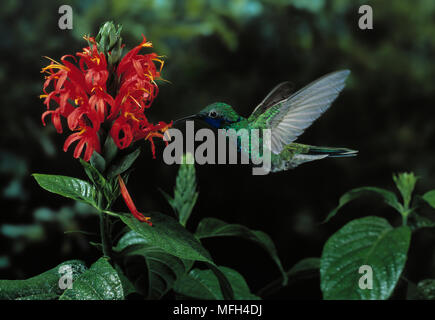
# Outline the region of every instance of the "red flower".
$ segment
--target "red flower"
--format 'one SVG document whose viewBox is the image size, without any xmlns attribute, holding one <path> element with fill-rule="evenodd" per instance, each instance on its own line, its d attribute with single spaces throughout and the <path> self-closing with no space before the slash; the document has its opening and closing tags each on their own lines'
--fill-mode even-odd
<svg viewBox="0 0 435 320">
<path fill-rule="evenodd" d="M 139 221 L 146 222 L 151 226 L 152 226 L 152 222 L 150 221 L 151 217 L 146 217 L 141 213 L 138 211 L 132 200 L 123 180 L 119 174 L 118 176 L 118 180 L 121 192 L 121 194 L 126 204 L 133 216 L 139 220 Z"/>
<path fill-rule="evenodd" d="M 100 144 L 97 132 L 94 129 L 84 128 L 78 132 L 71 134 L 66 140 L 64 146 L 64 151 L 66 152 L 70 145 L 75 141 L 79 140 L 76 146 L 74 153 L 74 158 L 78 158 L 81 154 L 85 145 L 86 145 L 86 150 L 84 156 L 84 161 L 89 161 L 91 157 L 94 150 L 100 153 Z"/>
<path fill-rule="evenodd" d="M 164 62 L 154 53 L 142 55 L 138 54 L 141 49 L 147 47 L 152 47 L 152 44 L 143 37 L 142 43 L 126 54 L 119 64 L 116 73 L 121 81 L 119 91 L 116 97 L 114 107 L 109 118 L 117 118 L 114 122 L 110 133 L 115 142 L 120 149 L 126 148 L 133 142 L 140 139 L 145 139 L 151 142 L 153 157 L 155 157 L 155 150 L 152 138 L 156 136 L 162 137 L 163 132 L 172 125 L 161 122 L 156 126 L 148 122 L 143 110 L 149 108 L 158 92 L 158 87 L 154 80 L 160 77 L 160 72 Z M 160 70 L 157 70 L 154 61 L 160 62 Z"/>
<path fill-rule="evenodd" d="M 69 55 L 61 57 L 61 63 L 51 59 L 51 63 L 40 71 L 47 73 L 46 80 L 43 87 L 44 94 L 40 96 L 43 100 L 48 110 L 42 114 L 42 121 L 45 126 L 45 119 L 49 114 L 56 131 L 62 134 L 63 128 L 61 119 L 66 117 L 69 129 L 74 132 L 65 140 L 64 151 L 74 142 L 78 141 L 73 157 L 79 158 L 85 147 L 84 161 L 88 161 L 94 151 L 100 152 L 100 144 L 98 133 L 103 122 L 109 122 L 110 134 L 120 149 L 126 148 L 139 139 L 149 140 L 155 158 L 155 150 L 152 137 L 162 137 L 163 132 L 172 125 L 161 122 L 157 125 L 149 123 L 144 113 L 145 109 L 150 107 L 158 92 L 158 87 L 155 80 L 160 78 L 160 72 L 163 66 L 163 61 L 154 53 L 140 55 L 139 51 L 143 48 L 149 48 L 153 45 L 143 37 L 143 42 L 126 54 L 119 63 L 114 73 L 115 81 L 120 86 L 113 97 L 107 90 L 107 84 L 110 74 L 105 53 L 99 51 L 95 39 L 91 37 L 84 37 L 90 45 L 76 54 L 78 60 L 73 56 Z M 155 62 L 160 62 L 160 70 L 156 68 Z M 52 92 L 47 91 L 48 87 L 52 87 Z M 58 106 L 51 109 L 53 103 Z M 66 59 L 71 58 L 75 64 Z"/>
</svg>

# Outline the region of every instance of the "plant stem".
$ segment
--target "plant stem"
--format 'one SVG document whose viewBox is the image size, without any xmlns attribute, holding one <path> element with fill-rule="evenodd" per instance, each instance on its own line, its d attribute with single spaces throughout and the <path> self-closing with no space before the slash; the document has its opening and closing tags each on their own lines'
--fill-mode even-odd
<svg viewBox="0 0 435 320">
<path fill-rule="evenodd" d="M 102 245 L 103 253 L 105 257 L 111 258 L 112 245 L 111 242 L 110 232 L 109 217 L 104 213 L 100 212 L 99 217 L 100 215 L 100 232 Z"/>
<path fill-rule="evenodd" d="M 402 217 L 402 222 L 403 226 L 406 226 L 407 224 L 408 214 L 404 215 Z"/>
</svg>

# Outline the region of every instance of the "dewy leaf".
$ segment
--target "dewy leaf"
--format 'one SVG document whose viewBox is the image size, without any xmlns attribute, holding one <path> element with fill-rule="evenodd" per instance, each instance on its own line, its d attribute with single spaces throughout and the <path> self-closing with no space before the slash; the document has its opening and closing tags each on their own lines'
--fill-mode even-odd
<svg viewBox="0 0 435 320">
<path fill-rule="evenodd" d="M 351 221 L 330 237 L 323 248 L 320 267 L 321 287 L 324 299 L 361 299 L 366 300 L 370 299 L 381 300 L 388 299 L 392 293 L 404 268 L 410 243 L 411 231 L 409 227 L 405 226 L 394 228 L 383 218 L 371 216 Z M 372 289 L 364 287 L 369 284 L 372 277 Z"/>
<path fill-rule="evenodd" d="M 211 270 L 204 270 L 194 269 L 177 281 L 174 290 L 183 296 L 196 299 L 211 300 L 221 300 L 224 298 L 221 291 L 217 277 Z M 258 296 L 252 294 L 244 278 L 235 270 L 225 267 L 218 267 L 228 279 L 234 292 L 234 299 L 239 300 L 259 300 Z"/>
<path fill-rule="evenodd" d="M 195 167 L 193 163 L 192 156 L 189 152 L 188 154 L 183 155 L 182 162 L 180 166 L 176 180 L 176 184 L 174 190 L 174 196 L 173 198 L 168 195 L 162 191 L 163 194 L 177 215 L 181 224 L 184 226 L 186 225 L 187 221 L 190 216 L 198 197 L 198 192 L 196 192 L 196 180 Z"/>
<path fill-rule="evenodd" d="M 255 242 L 264 248 L 270 255 L 283 275 L 283 285 L 286 285 L 287 281 L 287 276 L 283 268 L 275 246 L 270 237 L 265 233 L 261 231 L 251 230 L 243 225 L 235 224 L 228 224 L 221 220 L 214 218 L 204 218 L 199 224 L 195 233 L 195 236 L 199 239 L 214 237 L 220 237 L 231 236 L 240 237 Z"/>
<path fill-rule="evenodd" d="M 435 209 L 435 190 L 431 190 L 431 191 L 426 192 L 422 197 L 431 207 Z"/>
<path fill-rule="evenodd" d="M 195 260 L 213 263 L 209 253 L 193 235 L 182 226 L 173 218 L 167 215 L 156 212 L 145 214 L 150 217 L 154 226 L 150 226 L 146 223 L 140 222 L 130 214 L 124 213 L 115 213 L 111 212 L 110 214 L 120 217 L 123 222 L 140 236 L 150 243 L 154 246 L 159 248 L 168 253 L 181 258 L 189 260 Z"/>
<path fill-rule="evenodd" d="M 41 187 L 46 190 L 78 201 L 82 201 L 87 203 L 93 206 L 96 206 L 95 197 L 96 199 L 96 190 L 92 185 L 85 181 L 76 178 L 58 175 L 37 174 L 33 174 L 33 176 Z"/>
<path fill-rule="evenodd" d="M 120 300 L 124 299 L 124 293 L 121 281 L 116 271 L 105 258 L 101 258 L 96 262 L 75 281 L 74 281 L 71 289 L 66 289 L 60 298 L 60 300 Z"/>
<path fill-rule="evenodd" d="M 59 282 L 62 276 L 71 276 L 72 283 L 87 269 L 83 262 L 76 260 L 70 260 L 63 263 L 54 268 L 34 277 L 24 280 L 0 280 L 0 300 L 9 300 L 13 299 L 30 300 L 40 300 L 55 299 L 62 294 L 64 290 L 60 287 Z"/>
<path fill-rule="evenodd" d="M 149 299 L 159 299 L 169 291 L 173 286 L 176 280 L 185 274 L 191 267 L 193 263 L 189 260 L 184 260 L 169 254 L 161 249 L 153 245 L 133 231 L 128 231 L 119 241 L 114 250 L 119 252 L 124 257 L 127 274 L 132 274 L 128 270 L 137 268 L 137 263 L 133 260 L 128 260 L 127 257 L 138 256 L 142 256 L 146 265 L 141 273 L 133 275 L 131 280 L 135 283 L 141 283 L 145 282 L 147 285 L 146 292 L 141 292 Z"/>
<path fill-rule="evenodd" d="M 324 221 L 324 223 L 328 221 L 337 214 L 338 210 L 340 209 L 349 202 L 357 198 L 370 194 L 379 195 L 383 198 L 386 203 L 395 209 L 400 213 L 403 212 L 403 207 L 398 201 L 397 197 L 394 193 L 384 189 L 375 187 L 362 187 L 353 189 L 341 196 L 339 200 L 339 205 L 335 209 L 330 212 Z"/>
<path fill-rule="evenodd" d="M 110 179 L 115 177 L 118 175 L 123 173 L 128 170 L 140 154 L 140 148 L 137 148 L 137 149 L 121 158 L 118 162 L 114 163 L 111 167 L 109 167 L 107 174 L 107 178 Z"/>
</svg>

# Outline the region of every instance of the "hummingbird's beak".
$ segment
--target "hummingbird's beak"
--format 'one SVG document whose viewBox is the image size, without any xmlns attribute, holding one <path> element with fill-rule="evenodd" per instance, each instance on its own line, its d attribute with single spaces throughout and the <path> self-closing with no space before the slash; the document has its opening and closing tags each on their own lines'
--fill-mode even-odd
<svg viewBox="0 0 435 320">
<path fill-rule="evenodd" d="M 184 121 L 191 120 L 200 119 L 201 117 L 196 114 L 195 114 L 193 115 L 192 115 L 181 118 L 174 121 L 174 126 L 177 122 L 178 123 L 182 121 Z"/>
</svg>

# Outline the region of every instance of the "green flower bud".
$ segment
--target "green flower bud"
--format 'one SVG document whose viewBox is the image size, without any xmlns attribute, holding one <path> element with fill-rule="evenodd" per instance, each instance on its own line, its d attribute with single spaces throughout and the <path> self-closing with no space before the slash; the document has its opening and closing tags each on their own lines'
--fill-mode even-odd
<svg viewBox="0 0 435 320">
<path fill-rule="evenodd" d="M 115 28 L 114 22 L 108 21 L 101 26 L 96 39 L 98 46 L 99 51 L 104 53 L 108 58 L 108 62 L 112 65 L 116 63 L 120 60 L 122 52 L 122 38 L 119 36 L 122 30 L 122 26 L 118 24 Z"/>
</svg>

